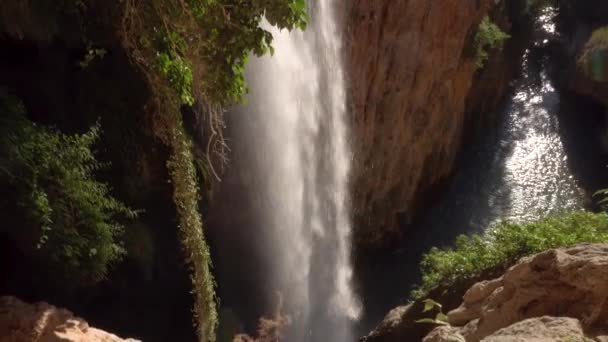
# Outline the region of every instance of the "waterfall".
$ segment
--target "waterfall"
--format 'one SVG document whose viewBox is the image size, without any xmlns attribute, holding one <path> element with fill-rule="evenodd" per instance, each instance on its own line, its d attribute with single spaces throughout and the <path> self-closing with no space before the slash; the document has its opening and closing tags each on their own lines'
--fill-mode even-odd
<svg viewBox="0 0 608 342">
<path fill-rule="evenodd" d="M 336 342 L 352 340 L 351 323 L 359 316 L 360 308 L 351 286 L 352 270 L 350 262 L 350 236 L 351 230 L 348 181 L 351 159 L 348 143 L 345 85 L 341 55 L 342 30 L 335 17 L 335 1 L 321 0 L 308 6 L 311 18 L 306 32 L 279 30 L 265 23 L 265 28 L 273 33 L 274 55 L 255 58 L 249 62 L 246 77 L 250 91 L 247 98 L 247 104 L 238 109 L 237 133 L 241 144 L 247 144 L 247 167 L 252 185 L 248 191 L 255 191 L 258 221 L 254 223 L 270 237 L 266 242 L 268 265 L 264 272 L 267 286 L 275 288 L 282 294 L 286 313 L 290 315 L 292 322 L 286 340 L 291 342 L 306 341 L 329 341 Z"/>
</svg>

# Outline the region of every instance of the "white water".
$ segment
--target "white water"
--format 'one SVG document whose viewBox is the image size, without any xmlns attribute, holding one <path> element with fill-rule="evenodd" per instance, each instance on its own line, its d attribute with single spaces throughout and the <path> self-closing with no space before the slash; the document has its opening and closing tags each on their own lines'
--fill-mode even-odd
<svg viewBox="0 0 608 342">
<path fill-rule="evenodd" d="M 269 285 L 282 293 L 287 313 L 293 319 L 287 341 L 324 341 L 339 342 L 352 340 L 351 324 L 359 315 L 360 307 L 351 287 L 352 269 L 350 262 L 350 215 L 348 182 L 351 157 L 347 142 L 348 129 L 346 122 L 345 86 L 341 56 L 341 30 L 334 16 L 333 1 L 321 0 L 310 7 L 311 20 L 306 32 L 279 30 L 265 25 L 273 34 L 274 57 L 253 58 L 248 67 L 247 80 L 250 90 L 247 105 L 239 109 L 246 124 L 240 124 L 239 140 L 246 139 L 254 148 L 251 168 L 259 203 L 255 204 L 260 213 L 262 223 L 274 241 L 268 241 L 269 258 L 272 262 L 264 272 Z"/>
</svg>

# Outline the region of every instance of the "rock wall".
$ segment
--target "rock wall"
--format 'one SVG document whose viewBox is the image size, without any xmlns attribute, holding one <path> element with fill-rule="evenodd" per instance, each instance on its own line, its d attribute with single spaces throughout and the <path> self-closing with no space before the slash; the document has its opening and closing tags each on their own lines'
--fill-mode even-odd
<svg viewBox="0 0 608 342">
<path fill-rule="evenodd" d="M 403 234 L 400 226 L 411 221 L 432 195 L 434 191 L 451 173 L 462 142 L 470 132 L 467 128 L 479 120 L 498 103 L 512 77 L 517 58 L 504 58 L 514 53 L 515 45 L 508 45 L 502 54 L 495 52 L 483 72 L 478 72 L 472 54 L 473 37 L 483 16 L 490 13 L 505 31 L 510 31 L 513 8 L 507 8 L 505 4 L 489 0 L 472 1 L 448 0 L 432 1 L 418 0 L 373 1 L 350 0 L 346 17 L 349 42 L 347 53 L 352 101 L 352 140 L 355 148 L 354 189 L 354 207 L 356 218 L 357 239 L 368 244 L 380 243 Z M 466 116 L 474 112 L 480 112 L 479 116 Z M 508 6 L 515 7 L 515 1 Z"/>
</svg>

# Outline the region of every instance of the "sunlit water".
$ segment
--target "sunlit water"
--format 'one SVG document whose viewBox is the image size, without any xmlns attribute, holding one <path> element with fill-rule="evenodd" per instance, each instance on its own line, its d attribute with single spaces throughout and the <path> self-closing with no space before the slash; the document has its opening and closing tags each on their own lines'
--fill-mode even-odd
<svg viewBox="0 0 608 342">
<path fill-rule="evenodd" d="M 345 85 L 341 57 L 341 30 L 334 15 L 334 1 L 323 0 L 310 4 L 311 21 L 305 32 L 280 30 L 265 25 L 273 34 L 274 55 L 251 59 L 246 75 L 250 90 L 246 105 L 238 109 L 238 121 L 233 128 L 239 144 L 236 148 L 254 155 L 245 158 L 250 162 L 239 166 L 253 180 L 248 191 L 256 193 L 255 210 L 259 211 L 258 220 L 241 229 L 254 229 L 268 237 L 262 242 L 268 250 L 267 264 L 258 270 L 265 287 L 275 289 L 283 295 L 284 311 L 292 321 L 286 341 L 331 342 L 352 341 L 351 323 L 359 317 L 360 307 L 351 287 L 352 270 L 350 262 L 350 234 L 351 230 L 348 182 L 352 157 L 347 141 Z"/>
</svg>

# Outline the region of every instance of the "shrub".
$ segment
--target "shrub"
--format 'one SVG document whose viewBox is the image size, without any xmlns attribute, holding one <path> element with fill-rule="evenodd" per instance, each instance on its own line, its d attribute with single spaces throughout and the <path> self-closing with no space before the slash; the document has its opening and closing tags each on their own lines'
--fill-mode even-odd
<svg viewBox="0 0 608 342">
<path fill-rule="evenodd" d="M 604 213 L 597 214 L 581 211 L 577 211 L 552 217 L 545 218 L 532 223 L 520 224 L 501 222 L 489 228 L 488 232 L 482 235 L 460 236 L 456 239 L 455 247 L 446 249 L 432 248 L 423 258 L 421 263 L 422 279 L 422 284 L 412 292 L 411 297 L 415 299 L 425 298 L 430 290 L 439 286 L 448 287 L 479 276 L 497 268 L 505 268 L 513 264 L 522 257 L 553 248 L 570 246 L 585 242 L 593 243 L 602 242 L 608 242 L 608 215 Z"/>
<path fill-rule="evenodd" d="M 505 40 L 511 37 L 504 32 L 487 16 L 485 16 L 480 23 L 474 40 L 475 48 L 475 61 L 478 68 L 483 68 L 484 64 L 489 57 L 488 49 L 501 49 Z"/>
<path fill-rule="evenodd" d="M 0 176 L 16 197 L 16 206 L 24 217 L 24 226 L 32 228 L 31 243 L 36 249 L 35 253 L 61 279 L 68 279 L 72 282 L 95 282 L 104 278 L 110 266 L 121 260 L 125 252 L 119 240 L 123 230 L 120 219 L 134 216 L 135 212 L 113 197 L 107 185 L 95 179 L 94 174 L 103 165 L 97 161 L 91 148 L 99 136 L 99 125 L 94 126 L 87 133 L 68 135 L 51 128 L 39 126 L 26 119 L 23 107 L 18 100 L 0 94 Z M 26 233 L 14 227 L 13 236 Z"/>
</svg>

